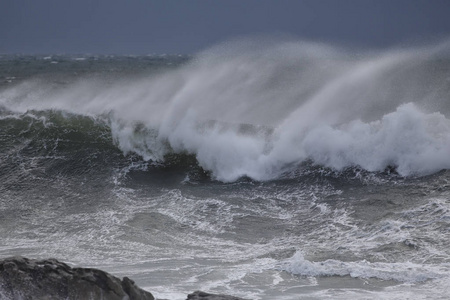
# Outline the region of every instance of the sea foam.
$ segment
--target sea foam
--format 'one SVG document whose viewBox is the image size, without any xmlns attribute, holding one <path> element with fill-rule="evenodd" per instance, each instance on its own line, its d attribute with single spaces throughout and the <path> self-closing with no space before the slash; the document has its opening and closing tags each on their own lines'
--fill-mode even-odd
<svg viewBox="0 0 450 300">
<path fill-rule="evenodd" d="M 315 262 L 305 259 L 301 252 L 297 252 L 291 259 L 283 263 L 281 268 L 288 272 L 298 275 L 305 276 L 347 276 L 364 279 L 371 278 L 375 278 L 383 280 L 391 280 L 408 283 L 422 282 L 427 280 L 448 277 L 448 265 L 446 264 L 440 266 L 432 265 L 423 265 L 409 262 L 401 263 L 389 263 L 361 261 L 348 262 L 331 259 L 319 262 Z"/>
</svg>

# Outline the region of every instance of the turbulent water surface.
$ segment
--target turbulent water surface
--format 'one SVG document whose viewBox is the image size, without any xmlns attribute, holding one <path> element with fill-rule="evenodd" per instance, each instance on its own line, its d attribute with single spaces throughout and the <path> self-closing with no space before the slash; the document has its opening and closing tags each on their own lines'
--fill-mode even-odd
<svg viewBox="0 0 450 300">
<path fill-rule="evenodd" d="M 128 276 L 160 298 L 183 299 L 187 293 L 198 289 L 256 299 L 372 299 L 447 298 L 450 289 L 450 44 L 357 53 L 324 45 L 295 41 L 262 42 L 241 40 L 214 47 L 195 56 L 40 56 L 2 55 L 0 62 L 0 257 L 19 255 L 37 258 L 53 257 L 78 265 L 101 268 L 120 276 Z"/>
</svg>

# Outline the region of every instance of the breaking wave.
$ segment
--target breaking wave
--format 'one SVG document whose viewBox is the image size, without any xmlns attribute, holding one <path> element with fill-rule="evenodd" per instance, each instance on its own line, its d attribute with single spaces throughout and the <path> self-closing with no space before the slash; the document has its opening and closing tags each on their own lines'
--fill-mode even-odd
<svg viewBox="0 0 450 300">
<path fill-rule="evenodd" d="M 199 54 L 186 64 L 146 75 L 130 76 L 105 80 L 100 77 L 79 77 L 61 85 L 47 78 L 33 78 L 22 81 L 0 91 L 0 103 L 3 118 L 29 114 L 58 112 L 62 131 L 77 123 L 63 123 L 64 118 L 76 116 L 83 119 L 77 126 L 81 126 L 90 120 L 97 120 L 83 131 L 83 140 L 89 136 L 106 137 L 125 154 L 136 153 L 146 160 L 164 162 L 169 153 L 194 156 L 199 166 L 210 172 L 213 178 L 227 182 L 246 176 L 256 180 L 274 179 L 308 161 L 314 164 L 340 171 L 350 167 L 357 167 L 373 172 L 393 167 L 401 176 L 421 176 L 450 168 L 450 43 L 426 47 L 393 50 L 382 53 L 355 53 L 323 45 L 296 41 L 272 42 L 251 41 L 247 40 L 220 45 Z"/>
</svg>

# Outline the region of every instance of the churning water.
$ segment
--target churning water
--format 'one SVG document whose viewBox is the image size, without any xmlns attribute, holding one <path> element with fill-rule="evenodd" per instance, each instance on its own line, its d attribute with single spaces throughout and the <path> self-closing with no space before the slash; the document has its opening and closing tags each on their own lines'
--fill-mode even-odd
<svg viewBox="0 0 450 300">
<path fill-rule="evenodd" d="M 119 276 L 128 276 L 160 298 L 183 299 L 187 293 L 199 289 L 255 299 L 279 299 L 358 298 L 371 299 L 446 298 L 450 289 L 450 44 L 395 49 L 383 52 L 353 52 L 324 45 L 295 41 L 268 42 L 241 40 L 214 47 L 195 56 L 36 56 L 2 55 L 0 64 L 0 256 L 54 257 L 78 265 L 102 268 Z"/>
</svg>

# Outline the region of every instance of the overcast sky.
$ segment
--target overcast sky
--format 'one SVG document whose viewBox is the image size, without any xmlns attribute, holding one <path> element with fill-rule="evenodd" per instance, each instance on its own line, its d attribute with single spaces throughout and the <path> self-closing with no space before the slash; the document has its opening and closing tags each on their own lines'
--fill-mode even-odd
<svg viewBox="0 0 450 300">
<path fill-rule="evenodd" d="M 404 43 L 419 42 L 450 37 L 450 0 L 301 0 L 293 1 L 279 0 L 275 1 L 259 0 L 182 0 L 178 1 L 164 0 L 159 1 L 137 0 L 0 0 L 0 53 L 26 53 L 35 54 L 72 53 L 137 54 L 160 53 L 182 53 L 191 54 L 228 39 L 236 37 L 266 34 L 288 34 L 300 39 L 369 48 L 391 47 Z"/>
</svg>

